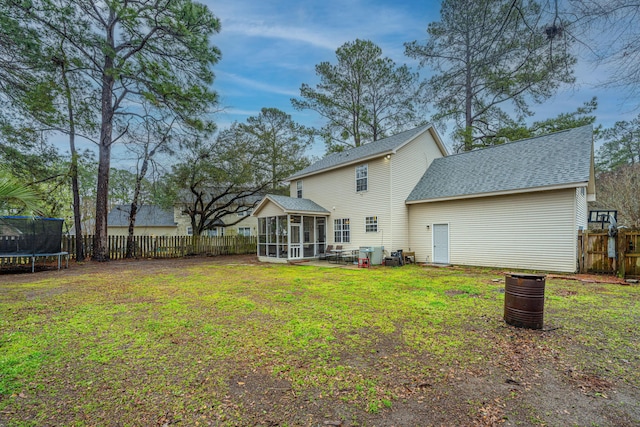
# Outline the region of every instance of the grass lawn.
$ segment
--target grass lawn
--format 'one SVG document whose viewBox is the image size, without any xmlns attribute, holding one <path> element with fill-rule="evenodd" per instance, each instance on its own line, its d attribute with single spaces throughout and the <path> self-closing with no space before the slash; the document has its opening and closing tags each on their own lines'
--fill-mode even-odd
<svg viewBox="0 0 640 427">
<path fill-rule="evenodd" d="M 546 281 L 545 331 L 514 328 L 503 323 L 504 287 L 504 273 L 495 270 L 419 267 L 352 269 L 256 264 L 249 256 L 176 260 L 157 260 L 76 265 L 68 270 L 0 276 L 0 426 L 254 426 L 489 426 L 493 425 L 588 426 L 640 426 L 640 287 L 554 278 Z"/>
</svg>

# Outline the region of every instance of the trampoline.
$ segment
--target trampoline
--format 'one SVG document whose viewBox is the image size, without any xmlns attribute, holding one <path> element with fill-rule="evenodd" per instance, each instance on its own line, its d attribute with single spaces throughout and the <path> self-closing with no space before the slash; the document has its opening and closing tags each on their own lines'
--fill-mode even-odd
<svg viewBox="0 0 640 427">
<path fill-rule="evenodd" d="M 57 218 L 28 217 L 24 216 L 0 216 L 0 259 L 10 259 L 30 258 L 31 262 L 31 271 L 35 272 L 35 259 L 42 257 L 57 257 L 58 271 L 61 267 L 63 257 L 66 261 L 66 265 L 68 269 L 68 252 L 61 251 L 62 229 L 64 220 Z"/>
</svg>

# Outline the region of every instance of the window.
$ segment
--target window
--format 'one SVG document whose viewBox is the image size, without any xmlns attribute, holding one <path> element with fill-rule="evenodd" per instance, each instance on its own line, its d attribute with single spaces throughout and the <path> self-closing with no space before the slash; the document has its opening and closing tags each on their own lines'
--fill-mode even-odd
<svg viewBox="0 0 640 427">
<path fill-rule="evenodd" d="M 367 191 L 368 187 L 368 165 L 364 164 L 356 167 L 356 191 L 359 192 L 363 191 Z"/>
<path fill-rule="evenodd" d="M 189 227 L 188 225 L 186 233 L 190 236 L 193 235 L 193 229 L 190 225 Z"/>
<path fill-rule="evenodd" d="M 377 216 L 371 216 L 365 218 L 365 232 L 377 232 L 378 230 L 378 220 Z"/>
<path fill-rule="evenodd" d="M 213 237 L 223 237 L 224 235 L 224 227 L 218 227 L 208 230 L 208 236 Z"/>
<path fill-rule="evenodd" d="M 251 215 L 252 211 L 252 209 L 247 209 L 249 210 L 239 211 L 237 212 L 237 216 L 240 217 L 246 217 Z"/>
<path fill-rule="evenodd" d="M 243 236 L 251 236 L 251 228 L 249 227 L 238 227 L 238 235 Z"/>
<path fill-rule="evenodd" d="M 347 217 L 346 219 L 334 219 L 334 241 L 337 243 L 350 243 L 350 221 Z"/>
<path fill-rule="evenodd" d="M 296 184 L 297 194 L 297 198 L 302 198 L 303 196 L 303 184 L 302 180 L 298 180 Z"/>
</svg>

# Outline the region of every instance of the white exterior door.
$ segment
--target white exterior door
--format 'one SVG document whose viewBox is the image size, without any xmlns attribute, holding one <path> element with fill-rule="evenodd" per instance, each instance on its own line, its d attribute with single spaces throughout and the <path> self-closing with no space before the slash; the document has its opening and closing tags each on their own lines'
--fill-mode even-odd
<svg viewBox="0 0 640 427">
<path fill-rule="evenodd" d="M 449 224 L 433 224 L 433 262 L 436 263 L 449 264 Z"/>
<path fill-rule="evenodd" d="M 289 259 L 298 259 L 302 258 L 302 245 L 300 236 L 301 232 L 301 228 L 299 223 L 293 223 L 290 225 L 289 248 Z"/>
</svg>

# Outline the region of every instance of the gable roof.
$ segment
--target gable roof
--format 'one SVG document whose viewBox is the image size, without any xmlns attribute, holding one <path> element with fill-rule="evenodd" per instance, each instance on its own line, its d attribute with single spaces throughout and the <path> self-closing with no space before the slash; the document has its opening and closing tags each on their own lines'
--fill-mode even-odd
<svg viewBox="0 0 640 427">
<path fill-rule="evenodd" d="M 427 124 L 408 130 L 392 136 L 369 143 L 341 152 L 330 154 L 302 170 L 292 175 L 287 179 L 289 181 L 339 167 L 390 154 L 394 154 L 397 150 L 411 141 L 424 132 L 430 131 L 434 139 L 438 145 L 443 155 L 447 154 L 446 149 L 439 136 L 431 124 Z"/>
<path fill-rule="evenodd" d="M 158 226 L 172 227 L 176 226 L 173 210 L 163 209 L 155 205 L 143 205 L 138 207 L 135 225 L 139 227 Z M 108 226 L 129 226 L 130 205 L 117 205 L 109 212 L 107 220 Z"/>
<path fill-rule="evenodd" d="M 407 198 L 407 203 L 481 196 L 489 194 L 529 191 L 536 189 L 563 188 L 582 186 L 587 185 L 592 177 L 592 159 L 593 131 L 590 125 L 483 149 L 435 159 Z"/>
<path fill-rule="evenodd" d="M 301 213 L 324 214 L 329 214 L 330 212 L 316 203 L 309 199 L 299 198 L 295 198 L 279 195 L 268 194 L 257 205 L 253 212 L 254 216 L 270 201 L 283 210 L 284 213 Z"/>
</svg>

